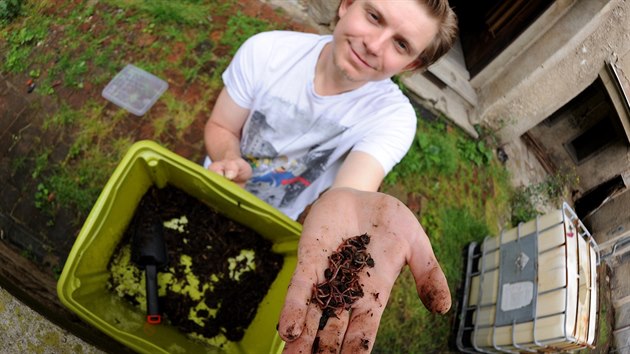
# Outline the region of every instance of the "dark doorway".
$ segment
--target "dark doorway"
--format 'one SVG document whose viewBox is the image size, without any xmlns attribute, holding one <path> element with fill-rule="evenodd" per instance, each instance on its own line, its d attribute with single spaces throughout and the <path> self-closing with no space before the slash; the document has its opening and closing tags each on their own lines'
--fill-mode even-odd
<svg viewBox="0 0 630 354">
<path fill-rule="evenodd" d="M 573 126 L 579 129 L 579 133 L 564 144 L 565 149 L 576 165 L 582 164 L 607 147 L 620 141 L 623 137 L 623 129 L 620 123 L 620 119 L 601 79 L 598 78 L 587 88 L 563 107 L 549 117 L 543 122 L 551 128 L 560 118 L 568 118 Z"/>
<path fill-rule="evenodd" d="M 472 78 L 477 74 L 546 10 L 555 1 L 551 0 L 482 0 L 478 1 L 464 0 L 450 0 L 449 2 L 459 18 L 460 38 L 467 68 Z"/>
</svg>

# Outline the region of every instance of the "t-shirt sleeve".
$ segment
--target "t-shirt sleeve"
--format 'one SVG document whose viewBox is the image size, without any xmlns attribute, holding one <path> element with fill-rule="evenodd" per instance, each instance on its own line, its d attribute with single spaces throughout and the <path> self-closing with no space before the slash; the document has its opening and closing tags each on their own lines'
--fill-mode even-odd
<svg viewBox="0 0 630 354">
<path fill-rule="evenodd" d="M 265 69 L 272 51 L 274 36 L 269 31 L 252 36 L 242 44 L 229 65 L 222 75 L 223 81 L 229 95 L 238 105 L 244 108 L 250 109 L 254 100 L 255 95 L 264 79 Z"/>
<path fill-rule="evenodd" d="M 351 151 L 359 151 L 367 153 L 377 159 L 381 164 L 386 174 L 403 158 L 409 149 L 414 138 L 416 129 L 416 117 L 413 108 L 408 104 L 391 107 L 384 111 L 379 113 L 382 117 L 377 125 L 372 126 L 369 132 L 354 145 Z"/>
</svg>

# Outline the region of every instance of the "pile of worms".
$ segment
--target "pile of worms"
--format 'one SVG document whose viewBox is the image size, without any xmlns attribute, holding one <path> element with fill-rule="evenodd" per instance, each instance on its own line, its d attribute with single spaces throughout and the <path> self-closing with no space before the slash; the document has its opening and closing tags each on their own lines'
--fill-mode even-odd
<svg viewBox="0 0 630 354">
<path fill-rule="evenodd" d="M 360 283 L 358 274 L 365 266 L 374 267 L 374 260 L 367 251 L 367 246 L 370 241 L 370 236 L 366 234 L 362 234 L 345 240 L 334 253 L 329 256 L 329 267 L 324 271 L 325 281 L 313 286 L 311 301 L 316 303 L 322 310 L 322 315 L 319 324 L 319 330 L 324 328 L 329 318 L 333 316 L 336 317 L 344 310 L 350 310 L 353 304 L 364 295 L 362 287 Z"/>
</svg>

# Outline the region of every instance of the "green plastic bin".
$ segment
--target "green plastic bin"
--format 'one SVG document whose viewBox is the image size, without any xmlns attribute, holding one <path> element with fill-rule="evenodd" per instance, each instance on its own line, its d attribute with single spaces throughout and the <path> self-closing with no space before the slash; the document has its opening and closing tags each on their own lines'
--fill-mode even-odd
<svg viewBox="0 0 630 354">
<path fill-rule="evenodd" d="M 151 141 L 141 141 L 133 145 L 124 157 L 105 186 L 83 226 L 68 257 L 57 286 L 58 295 L 62 303 L 84 320 L 123 344 L 141 353 L 279 353 L 283 347 L 283 342 L 277 335 L 276 326 L 289 282 L 297 260 L 297 245 L 302 226 L 277 210 L 236 185 L 215 174 L 210 173 L 201 166 L 183 158 Z M 240 342 L 229 342 L 221 348 L 208 346 L 189 338 L 174 327 L 167 325 L 150 326 L 145 323 L 145 314 L 106 289 L 109 273 L 107 266 L 142 197 L 150 186 L 164 187 L 167 183 L 179 188 L 217 210 L 229 218 L 251 228 L 273 243 L 273 251 L 284 255 L 284 265 L 259 307 L 256 316 Z"/>
</svg>

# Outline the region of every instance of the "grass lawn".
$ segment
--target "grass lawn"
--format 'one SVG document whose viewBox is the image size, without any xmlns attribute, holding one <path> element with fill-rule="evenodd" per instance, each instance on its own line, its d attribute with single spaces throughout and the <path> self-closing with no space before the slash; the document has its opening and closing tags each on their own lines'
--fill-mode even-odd
<svg viewBox="0 0 630 354">
<path fill-rule="evenodd" d="M 0 11 L 0 54 L 3 58 L 0 70 L 11 79 L 35 84 L 33 93 L 46 114 L 42 121 L 34 123 L 41 134 L 40 142 L 25 155 L 12 158 L 10 175 L 22 174 L 31 185 L 29 205 L 47 219 L 42 232 L 60 223 L 71 223 L 77 232 L 104 184 L 124 153 L 135 140 L 151 139 L 194 161 L 200 161 L 204 153 L 201 131 L 221 87 L 220 75 L 241 43 L 252 34 L 269 29 L 305 30 L 302 26 L 255 0 L 242 1 L 232 0 L 213 1 L 193 0 L 171 2 L 166 0 L 40 1 L 22 1 L 21 11 L 11 15 L 6 8 Z M 462 248 L 471 241 L 478 241 L 519 220 L 511 216 L 516 214 L 526 218 L 537 212 L 527 200 L 513 209 L 511 202 L 519 195 L 510 186 L 508 173 L 495 157 L 491 134 L 481 141 L 473 140 L 443 119 L 431 120 L 419 116 L 417 137 L 408 155 L 387 177 L 381 190 L 399 197 L 416 213 L 429 236 L 441 265 L 444 269 L 454 297 L 461 278 Z M 383 318 L 374 349 L 375 353 L 421 353 L 449 351 L 449 335 L 455 315 L 454 310 L 443 316 L 429 314 L 418 299 L 411 275 L 406 269 L 398 279 Z M 132 63 L 167 81 L 171 87 L 147 114 L 137 118 L 100 97 L 101 89 L 128 63 Z"/>
</svg>

